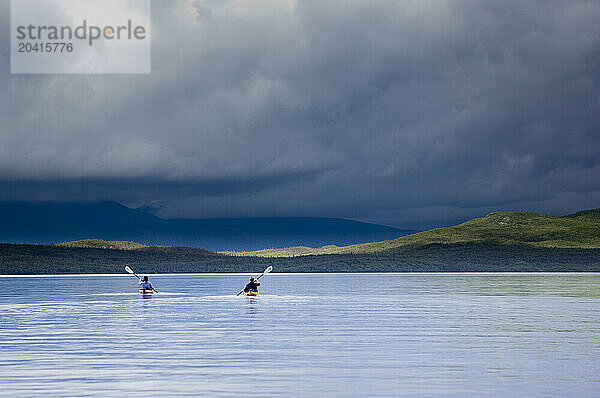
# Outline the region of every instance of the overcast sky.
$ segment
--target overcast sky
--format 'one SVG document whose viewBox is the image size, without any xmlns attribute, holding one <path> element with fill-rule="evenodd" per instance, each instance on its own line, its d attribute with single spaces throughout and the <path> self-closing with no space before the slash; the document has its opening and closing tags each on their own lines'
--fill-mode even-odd
<svg viewBox="0 0 600 398">
<path fill-rule="evenodd" d="M 344 217 L 412 229 L 450 224 L 496 210 L 528 210 L 557 215 L 600 206 L 600 1 L 559 0 L 519 1 L 285 0 L 152 0 L 152 71 L 151 75 L 10 75 L 9 1 L 0 0 L 0 86 L 0 200 L 71 201 L 117 200 L 129 206 L 154 205 L 164 217 L 319 216 Z"/>
</svg>

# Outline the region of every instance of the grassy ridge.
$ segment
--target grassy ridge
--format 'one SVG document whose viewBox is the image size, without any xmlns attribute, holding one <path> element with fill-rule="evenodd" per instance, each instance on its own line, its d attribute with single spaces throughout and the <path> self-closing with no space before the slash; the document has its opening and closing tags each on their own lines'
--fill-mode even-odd
<svg viewBox="0 0 600 398">
<path fill-rule="evenodd" d="M 251 252 L 237 253 L 228 253 L 234 255 L 265 257 L 288 257 L 312 255 L 337 254 L 363 254 L 383 252 L 409 246 L 415 247 L 436 244 L 442 244 L 449 245 L 461 243 L 493 243 L 499 245 L 523 245 L 538 248 L 554 248 L 595 249 L 600 248 L 600 210 L 589 210 L 562 217 L 554 217 L 536 213 L 522 212 L 502 212 L 492 213 L 485 217 L 474 219 L 453 227 L 439 228 L 407 236 L 392 240 L 341 247 L 335 246 L 328 246 L 314 249 L 303 247 L 298 247 L 279 249 L 270 249 Z"/>
<path fill-rule="evenodd" d="M 141 249 L 147 247 L 146 245 L 143 245 L 136 242 L 126 241 L 106 241 L 99 239 L 87 239 L 83 240 L 59 243 L 54 245 L 58 247 L 79 248 L 98 248 L 102 249 L 125 250 L 132 250 Z"/>
</svg>

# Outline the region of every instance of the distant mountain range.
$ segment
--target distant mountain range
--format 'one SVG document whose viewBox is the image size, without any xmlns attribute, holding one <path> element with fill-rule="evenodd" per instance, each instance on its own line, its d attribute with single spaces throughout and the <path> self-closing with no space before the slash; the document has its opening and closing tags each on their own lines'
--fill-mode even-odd
<svg viewBox="0 0 600 398">
<path fill-rule="evenodd" d="M 235 218 L 213 219 L 164 219 L 148 213 L 143 209 L 132 209 L 116 202 L 104 202 L 88 204 L 65 203 L 0 202 L 0 243 L 29 243 L 44 244 L 85 239 L 132 241 L 147 245 L 186 246 L 216 251 L 244 251 L 295 246 L 319 247 L 330 244 L 347 245 L 393 239 L 416 232 L 384 226 L 337 218 Z"/>
</svg>

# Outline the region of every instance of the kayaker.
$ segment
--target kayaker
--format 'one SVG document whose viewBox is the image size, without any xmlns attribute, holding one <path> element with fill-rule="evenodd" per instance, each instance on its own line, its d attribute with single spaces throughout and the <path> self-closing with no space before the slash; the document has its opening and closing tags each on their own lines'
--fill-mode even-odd
<svg viewBox="0 0 600 398">
<path fill-rule="evenodd" d="M 250 277 L 250 279 L 249 283 L 245 286 L 244 291 L 245 293 L 252 292 L 258 292 L 258 286 L 260 286 L 260 284 L 254 277 Z"/>
<path fill-rule="evenodd" d="M 142 290 L 148 290 L 155 291 L 151 282 L 148 281 L 148 276 L 145 276 L 139 280 L 139 285 L 140 285 L 139 289 Z"/>
</svg>

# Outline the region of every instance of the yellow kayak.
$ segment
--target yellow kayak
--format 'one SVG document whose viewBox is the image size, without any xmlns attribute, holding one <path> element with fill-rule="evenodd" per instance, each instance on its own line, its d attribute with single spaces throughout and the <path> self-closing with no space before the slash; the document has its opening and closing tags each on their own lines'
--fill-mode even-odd
<svg viewBox="0 0 600 398">
<path fill-rule="evenodd" d="M 243 293 L 247 296 L 258 296 L 259 294 L 259 292 L 255 292 L 252 291 L 248 292 Z"/>
</svg>

